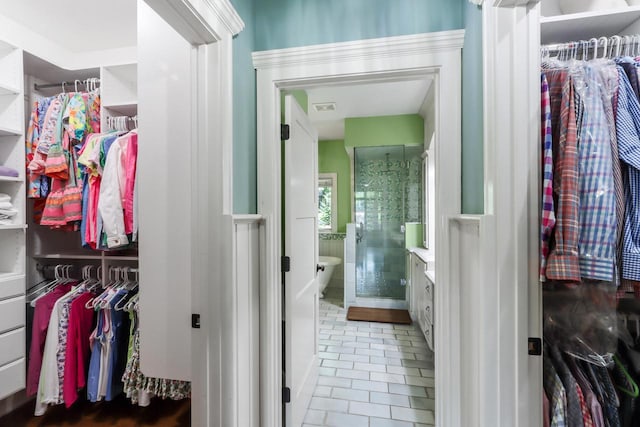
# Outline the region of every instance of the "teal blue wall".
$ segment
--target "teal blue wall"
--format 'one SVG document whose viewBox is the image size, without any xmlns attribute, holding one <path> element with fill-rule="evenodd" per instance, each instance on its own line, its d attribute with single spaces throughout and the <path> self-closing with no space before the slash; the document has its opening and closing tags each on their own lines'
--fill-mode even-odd
<svg viewBox="0 0 640 427">
<path fill-rule="evenodd" d="M 457 29 L 463 28 L 462 13 L 462 4 L 467 0 L 255 0 L 256 50 L 262 50 L 373 38 Z"/>
<path fill-rule="evenodd" d="M 252 62 L 251 53 L 254 49 L 254 0 L 230 0 L 245 23 L 245 29 L 234 39 L 233 46 L 233 141 L 233 186 L 234 190 L 233 201 L 233 213 L 244 214 L 257 213 L 257 204 L 256 197 L 257 193 L 256 180 L 257 173 L 256 150 L 256 90 L 255 73 Z"/>
<path fill-rule="evenodd" d="M 465 1 L 466 5 L 464 11 L 465 39 L 463 53 L 463 63 L 462 78 L 463 82 L 462 95 L 462 120 L 463 124 L 462 143 L 462 212 L 468 214 L 484 214 L 483 175 L 483 77 L 482 68 L 483 64 L 482 49 L 482 9 Z"/>
<path fill-rule="evenodd" d="M 246 24 L 245 29 L 234 39 L 234 213 L 256 213 L 256 114 L 255 73 L 252 65 L 251 52 L 256 51 L 324 43 L 466 28 L 465 47 L 463 54 L 463 122 L 462 172 L 463 191 L 462 204 L 464 213 L 480 213 L 483 209 L 482 130 L 482 43 L 481 10 L 464 0 L 230 0 Z"/>
</svg>

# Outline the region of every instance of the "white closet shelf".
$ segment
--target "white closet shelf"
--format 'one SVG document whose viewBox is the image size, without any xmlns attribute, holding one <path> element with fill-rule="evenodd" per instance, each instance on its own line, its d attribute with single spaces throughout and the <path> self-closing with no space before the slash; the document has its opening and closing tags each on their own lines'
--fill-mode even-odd
<svg viewBox="0 0 640 427">
<path fill-rule="evenodd" d="M 49 254 L 36 254 L 31 257 L 38 259 L 66 259 L 73 260 L 71 259 L 94 260 L 102 260 L 102 257 L 100 253 L 91 254 L 93 253 L 51 253 Z"/>
<path fill-rule="evenodd" d="M 0 283 L 10 280 L 15 279 L 23 278 L 25 277 L 24 273 L 23 273 L 0 271 Z"/>
<path fill-rule="evenodd" d="M 131 261 L 136 261 L 139 259 L 137 255 L 113 255 L 105 254 L 105 259 L 110 260 Z"/>
<path fill-rule="evenodd" d="M 541 40 L 542 44 L 560 43 L 570 41 L 588 40 L 593 37 L 610 36 L 617 35 L 634 22 L 640 19 L 640 6 L 631 6 L 626 8 L 603 11 L 578 13 L 546 17 L 540 18 Z"/>
<path fill-rule="evenodd" d="M 7 95 L 18 95 L 22 93 L 20 89 L 14 86 L 4 83 L 0 83 L 0 96 Z"/>
<path fill-rule="evenodd" d="M 26 229 L 28 225 L 24 224 L 19 224 L 5 225 L 1 225 L 0 223 L 0 230 L 15 230 Z"/>
<path fill-rule="evenodd" d="M 23 134 L 23 131 L 19 129 L 15 129 L 4 126 L 0 126 L 0 136 L 19 136 Z"/>
<path fill-rule="evenodd" d="M 137 107 L 138 105 L 136 100 L 129 100 L 121 102 L 106 104 L 102 104 L 102 108 L 109 110 L 111 113 L 115 113 L 118 115 L 129 116 L 133 116 L 137 114 Z"/>
<path fill-rule="evenodd" d="M 38 254 L 32 255 L 33 258 L 38 259 L 56 259 L 79 260 L 100 260 L 104 259 L 109 260 L 124 260 L 137 261 L 139 256 L 133 255 L 111 255 L 108 253 L 102 253 L 98 252 L 94 253 L 76 253 L 70 252 L 68 253 L 56 253 Z"/>
<path fill-rule="evenodd" d="M 0 182 L 24 182 L 24 179 L 20 177 L 14 177 L 4 176 L 0 176 Z"/>
</svg>

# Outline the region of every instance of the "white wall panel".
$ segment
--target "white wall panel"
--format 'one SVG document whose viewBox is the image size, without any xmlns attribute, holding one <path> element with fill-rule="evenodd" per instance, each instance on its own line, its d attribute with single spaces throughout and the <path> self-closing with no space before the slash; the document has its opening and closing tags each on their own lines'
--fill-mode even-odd
<svg viewBox="0 0 640 427">
<path fill-rule="evenodd" d="M 138 15 L 139 37 L 139 64 L 138 68 L 139 114 L 140 119 L 139 134 L 138 179 L 140 238 L 140 309 L 141 367 L 144 374 L 152 377 L 191 380 L 191 292 L 192 232 L 191 210 L 192 166 L 192 84 L 194 48 L 144 3 L 140 1 Z"/>
</svg>

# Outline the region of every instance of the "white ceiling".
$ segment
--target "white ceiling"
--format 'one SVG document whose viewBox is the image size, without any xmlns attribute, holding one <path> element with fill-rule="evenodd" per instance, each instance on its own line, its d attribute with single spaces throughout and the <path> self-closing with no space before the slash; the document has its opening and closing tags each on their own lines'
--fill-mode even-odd
<svg viewBox="0 0 640 427">
<path fill-rule="evenodd" d="M 136 0 L 0 0 L 0 8 L 2 15 L 63 46 L 75 53 L 132 46 L 136 45 Z"/>
<path fill-rule="evenodd" d="M 418 80 L 404 81 L 393 81 L 321 87 L 316 87 L 306 90 L 308 97 L 308 115 L 315 128 L 318 130 L 319 140 L 335 140 L 344 138 L 344 118 L 369 117 L 418 113 L 424 101 L 432 81 L 432 77 L 426 77 Z M 326 103 L 335 102 L 337 110 L 330 112 L 317 112 L 313 107 L 313 103 Z"/>
</svg>

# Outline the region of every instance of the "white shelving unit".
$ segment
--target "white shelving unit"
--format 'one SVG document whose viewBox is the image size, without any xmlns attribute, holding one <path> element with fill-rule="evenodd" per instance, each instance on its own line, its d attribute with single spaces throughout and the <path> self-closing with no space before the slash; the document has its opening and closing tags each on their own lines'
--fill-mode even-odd
<svg viewBox="0 0 640 427">
<path fill-rule="evenodd" d="M 562 15 L 552 15 L 541 18 L 541 44 L 560 43 L 570 41 L 588 40 L 593 37 L 607 37 L 632 33 L 639 30 L 636 26 L 640 18 L 640 6 L 632 6 L 622 9 L 618 9 Z"/>
<path fill-rule="evenodd" d="M 127 64 L 123 65 L 110 66 L 101 68 L 101 85 L 102 103 L 103 123 L 107 123 L 104 119 L 108 116 L 135 116 L 137 113 L 138 100 L 137 91 L 137 64 Z"/>
<path fill-rule="evenodd" d="M 20 177 L 0 177 L 0 193 L 8 194 L 15 209 L 19 211 L 12 224 L 0 225 L 0 399 L 12 394 L 25 387 L 26 352 L 24 347 L 25 325 L 25 244 L 25 184 L 24 179 L 25 159 L 24 146 L 23 61 L 22 50 L 0 41 L 0 165 L 11 167 L 19 171 Z"/>
</svg>

